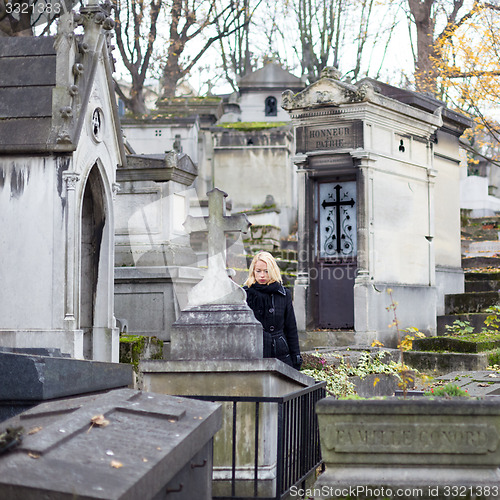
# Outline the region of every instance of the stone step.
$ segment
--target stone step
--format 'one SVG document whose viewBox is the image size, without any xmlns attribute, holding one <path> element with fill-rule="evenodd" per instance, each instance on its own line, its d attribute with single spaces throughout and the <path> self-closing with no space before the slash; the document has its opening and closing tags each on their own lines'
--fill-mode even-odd
<svg viewBox="0 0 500 500">
<path fill-rule="evenodd" d="M 496 338 L 481 336 L 481 340 L 466 340 L 456 337 L 447 337 L 430 337 L 414 339 L 412 343 L 412 349 L 416 351 L 437 352 L 475 353 L 495 350 L 500 348 L 500 341 L 496 335 Z"/>
<path fill-rule="evenodd" d="M 500 268 L 500 257 L 462 257 L 462 269 L 483 268 Z"/>
<path fill-rule="evenodd" d="M 356 342 L 355 332 L 352 330 L 311 330 L 299 333 L 299 340 L 301 351 L 309 351 L 317 349 L 334 348 L 342 347 L 355 344 Z"/>
<path fill-rule="evenodd" d="M 498 239 L 494 241 L 488 240 L 479 241 L 467 240 L 462 240 L 462 254 L 467 257 L 494 257 L 500 253 L 500 242 Z"/>
<path fill-rule="evenodd" d="M 468 321 L 473 328 L 474 326 L 474 332 L 480 332 L 484 326 L 484 322 L 488 314 L 484 313 L 469 313 L 465 314 L 443 315 L 437 317 L 437 335 L 443 335 L 448 333 L 445 327 L 447 325 L 452 325 L 456 320 L 464 322 Z"/>
<path fill-rule="evenodd" d="M 497 270 L 490 270 L 492 271 L 472 272 L 465 272 L 464 276 L 466 281 L 500 281 L 500 272 Z"/>
<path fill-rule="evenodd" d="M 470 293 L 476 292 L 495 291 L 500 291 L 500 280 L 494 279 L 489 280 L 465 280 L 465 292 Z"/>
<path fill-rule="evenodd" d="M 487 292 L 475 292 L 445 295 L 445 314 L 477 313 L 482 312 L 489 307 L 500 303 L 500 293 L 497 291 L 491 291 Z"/>
<path fill-rule="evenodd" d="M 410 367 L 425 373 L 431 372 L 434 375 L 443 375 L 451 372 L 460 371 L 470 371 L 485 370 L 488 365 L 488 353 L 444 353 L 417 351 L 406 351 L 404 354 L 404 362 Z"/>
</svg>

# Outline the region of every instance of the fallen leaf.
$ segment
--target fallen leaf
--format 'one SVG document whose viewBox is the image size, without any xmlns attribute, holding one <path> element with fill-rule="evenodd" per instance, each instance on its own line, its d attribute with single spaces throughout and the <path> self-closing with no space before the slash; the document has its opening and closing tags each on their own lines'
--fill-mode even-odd
<svg viewBox="0 0 500 500">
<path fill-rule="evenodd" d="M 43 427 L 39 426 L 37 427 L 35 427 L 31 429 L 28 433 L 28 435 L 31 435 L 36 433 L 43 429 Z"/>
<path fill-rule="evenodd" d="M 34 459 L 36 459 L 40 458 L 40 454 L 32 452 L 30 452 L 29 451 L 28 456 Z"/>
<path fill-rule="evenodd" d="M 103 427 L 107 426 L 110 422 L 103 416 L 105 415 L 97 415 L 91 418 L 91 420 L 92 424 L 98 426 Z"/>
<path fill-rule="evenodd" d="M 110 463 L 110 465 L 114 468 L 118 469 L 124 466 L 123 465 L 121 462 L 120 462 L 116 460 L 112 460 Z"/>
</svg>

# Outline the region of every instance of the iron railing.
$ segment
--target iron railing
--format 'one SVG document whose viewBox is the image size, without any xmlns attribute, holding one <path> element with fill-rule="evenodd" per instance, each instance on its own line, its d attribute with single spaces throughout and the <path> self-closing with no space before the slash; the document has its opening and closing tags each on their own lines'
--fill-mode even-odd
<svg viewBox="0 0 500 500">
<path fill-rule="evenodd" d="M 317 469 L 322 463 L 320 448 L 318 423 L 315 408 L 316 402 L 326 396 L 326 382 L 318 382 L 314 385 L 280 397 L 222 396 L 188 396 L 197 399 L 215 402 L 227 402 L 232 403 L 232 429 L 231 442 L 232 454 L 231 477 L 231 496 L 213 496 L 214 500 L 247 500 L 251 499 L 268 500 L 279 500 L 285 497 L 292 487 L 302 483 L 302 488 L 307 477 Z M 237 419 L 238 413 L 238 407 L 240 403 L 255 403 L 253 486 L 253 496 L 236 496 L 237 469 L 236 465 L 237 459 L 236 455 L 238 435 Z M 259 421 L 262 405 L 273 405 L 277 405 L 276 431 L 277 439 L 276 448 L 277 452 L 276 463 L 276 487 L 274 496 L 258 496 L 259 476 L 259 448 L 260 444 L 259 427 Z"/>
</svg>

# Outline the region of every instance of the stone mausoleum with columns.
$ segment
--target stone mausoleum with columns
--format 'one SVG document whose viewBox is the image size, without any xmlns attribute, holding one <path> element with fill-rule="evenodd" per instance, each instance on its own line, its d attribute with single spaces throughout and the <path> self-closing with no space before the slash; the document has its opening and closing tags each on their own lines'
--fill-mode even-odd
<svg viewBox="0 0 500 500">
<path fill-rule="evenodd" d="M 287 92 L 283 93 L 283 106 L 291 115 L 295 133 L 299 192 L 298 275 L 295 284 L 295 304 L 300 330 L 324 329 L 353 330 L 353 342 L 367 345 L 377 338 L 387 346 L 396 344 L 396 332 L 389 326 L 393 321 L 393 311 L 387 309 L 394 301 L 400 328 L 415 327 L 429 334 L 436 334 L 437 314 L 443 314 L 445 295 L 463 292 L 464 280 L 461 266 L 459 182 L 463 159 L 458 139 L 470 124 L 467 118 L 446 108 L 443 103 L 427 96 L 366 79 L 354 85 L 341 81 L 335 69 L 323 71 L 322 77 L 299 93 Z"/>
</svg>

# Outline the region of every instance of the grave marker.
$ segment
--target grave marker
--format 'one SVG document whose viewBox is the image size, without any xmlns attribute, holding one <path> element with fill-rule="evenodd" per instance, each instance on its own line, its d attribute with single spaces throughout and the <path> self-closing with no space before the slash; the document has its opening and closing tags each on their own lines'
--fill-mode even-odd
<svg viewBox="0 0 500 500">
<path fill-rule="evenodd" d="M 247 304 L 245 291 L 228 277 L 226 267 L 225 256 L 226 252 L 225 233 L 231 232 L 247 231 L 250 225 L 246 215 L 226 216 L 225 211 L 225 200 L 227 194 L 216 188 L 207 193 L 209 200 L 209 217 L 188 217 L 185 223 L 186 231 L 208 231 L 208 269 L 203 279 L 188 294 L 188 307 L 182 311 L 178 319 L 172 326 L 171 341 L 171 360 L 202 360 L 257 359 L 263 357 L 262 327 Z"/>
<path fill-rule="evenodd" d="M 44 403 L 2 424 L 0 432 L 7 427 L 15 428 L 22 426 L 24 430 L 22 442 L 7 453 L 0 455 L 0 491 L 3 500 L 33 500 L 47 497 L 53 500 L 70 499 L 143 500 L 165 498 L 211 500 L 212 452 L 212 438 L 221 425 L 221 407 L 217 404 L 125 389 L 120 389 L 103 394 Z"/>
<path fill-rule="evenodd" d="M 246 293 L 228 277 L 226 270 L 226 239 L 225 234 L 229 232 L 239 232 L 246 233 L 251 225 L 245 214 L 226 216 L 225 199 L 228 195 L 219 189 L 215 188 L 207 193 L 209 201 L 209 217 L 198 217 L 188 216 L 184 225 L 187 232 L 202 231 L 208 231 L 208 270 L 202 281 L 191 290 L 188 295 L 189 306 L 195 306 L 205 304 L 238 304 L 245 303 Z"/>
</svg>

